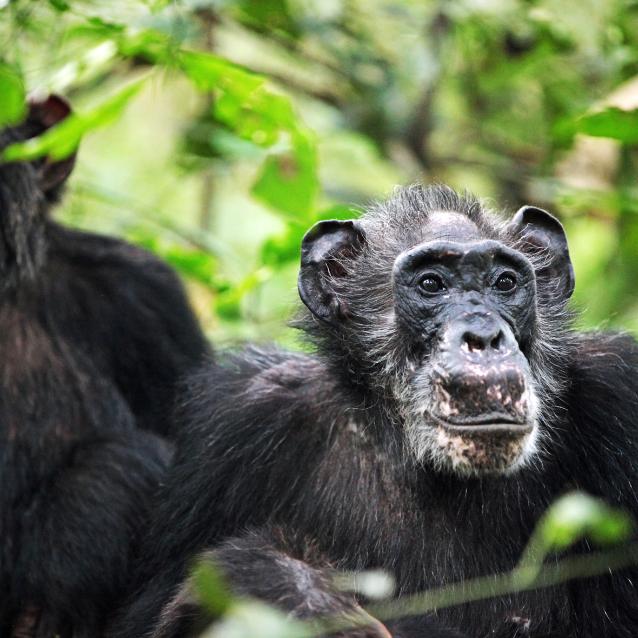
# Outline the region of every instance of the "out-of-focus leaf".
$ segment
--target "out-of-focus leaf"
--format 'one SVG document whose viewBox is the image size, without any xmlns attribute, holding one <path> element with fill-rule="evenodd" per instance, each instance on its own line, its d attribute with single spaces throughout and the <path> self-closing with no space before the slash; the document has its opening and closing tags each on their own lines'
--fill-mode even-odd
<svg viewBox="0 0 638 638">
<path fill-rule="evenodd" d="M 290 10 L 289 3 L 285 0 L 238 0 L 237 4 L 238 18 L 246 23 L 255 25 L 261 30 L 266 29 L 285 32 L 289 35 L 298 35 L 298 29 Z"/>
<path fill-rule="evenodd" d="M 310 134 L 300 127 L 289 99 L 270 90 L 262 77 L 248 72 L 215 55 L 200 52 L 184 51 L 179 56 L 180 66 L 201 90 L 218 92 L 213 105 L 215 116 L 242 137 L 259 146 L 270 147 L 279 142 L 288 143 L 289 148 L 268 158 L 252 191 L 253 195 L 278 210 L 287 213 L 293 218 L 308 217 L 313 209 L 318 187 L 316 149 Z"/>
<path fill-rule="evenodd" d="M 0 62 L 0 127 L 17 123 L 22 119 L 25 113 L 25 93 L 23 84 L 20 77 L 13 68 L 4 63 Z"/>
<path fill-rule="evenodd" d="M 190 51 L 181 51 L 178 60 L 179 66 L 201 91 L 216 91 L 217 96 L 214 102 L 214 111 L 216 118 L 225 123 L 243 138 L 261 146 L 268 147 L 278 141 L 280 132 L 297 130 L 297 122 L 290 101 L 285 97 L 269 90 L 263 77 L 249 72 L 219 57 L 209 53 Z"/>
<path fill-rule="evenodd" d="M 522 556 L 515 573 L 515 577 L 521 587 L 533 583 L 541 569 L 546 556 L 551 552 L 565 550 L 586 537 L 601 545 L 618 543 L 628 539 L 634 528 L 633 522 L 628 514 L 582 492 L 574 492 L 565 495 L 553 503 L 539 522 Z"/>
<path fill-rule="evenodd" d="M 279 154 L 269 157 L 265 163 L 260 176 L 252 190 L 253 195 L 275 208 L 288 214 L 294 219 L 309 219 L 314 207 L 315 199 L 319 188 L 315 147 L 303 134 L 296 134 L 293 149 L 290 153 Z"/>
<path fill-rule="evenodd" d="M 69 10 L 70 9 L 70 5 L 64 0 L 49 0 L 49 4 L 55 9 L 60 12 L 64 12 Z"/>
<path fill-rule="evenodd" d="M 390 598 L 395 593 L 396 583 L 392 574 L 384 570 L 379 569 L 377 570 L 368 570 L 352 574 L 352 590 L 372 600 L 380 600 Z"/>
<path fill-rule="evenodd" d="M 338 204 L 322 210 L 316 214 L 316 220 L 328 220 L 332 219 L 341 220 L 345 220 L 360 217 L 361 211 L 351 206 L 343 204 Z"/>
<path fill-rule="evenodd" d="M 20 143 L 14 144 L 6 148 L 2 156 L 5 161 L 26 160 L 32 160 L 45 155 L 56 161 L 62 159 L 73 153 L 78 146 L 83 135 L 96 128 L 104 125 L 116 119 L 130 100 L 140 89 L 145 80 L 143 79 L 126 86 L 118 92 L 92 109 L 83 113 L 73 113 L 65 119 L 39 136 Z"/>
<path fill-rule="evenodd" d="M 301 243 L 304 235 L 310 228 L 314 221 L 334 219 L 351 219 L 359 216 L 359 211 L 346 205 L 335 205 L 315 213 L 311 219 L 291 220 L 284 232 L 270 237 L 263 245 L 261 257 L 262 263 L 273 266 L 280 266 L 286 263 L 299 261 Z"/>
<path fill-rule="evenodd" d="M 638 143 L 638 110 L 632 110 L 628 111 L 613 107 L 594 113 L 585 115 L 577 120 L 576 125 L 578 131 L 596 137 L 606 137 L 616 139 L 629 144 L 633 144 Z"/>
<path fill-rule="evenodd" d="M 631 519 L 625 512 L 611 507 L 600 500 L 580 492 L 575 492 L 564 496 L 552 505 L 539 524 L 539 532 L 542 536 L 545 546 L 549 549 L 562 549 L 567 547 L 586 536 L 602 544 L 619 542 L 627 539 L 631 532 L 633 527 Z"/>
<path fill-rule="evenodd" d="M 196 157 L 214 159 L 212 158 L 241 159 L 262 159 L 265 151 L 237 135 L 222 124 L 209 119 L 196 119 L 185 132 L 181 148 L 182 152 Z"/>
<path fill-rule="evenodd" d="M 284 233 L 270 237 L 263 245 L 261 257 L 262 263 L 272 266 L 278 266 L 293 261 L 299 261 L 300 247 L 303 236 L 307 229 L 304 225 L 296 224 L 290 224 Z"/>
<path fill-rule="evenodd" d="M 207 561 L 201 561 L 194 568 L 191 576 L 197 596 L 204 606 L 214 615 L 221 615 L 225 613 L 230 609 L 232 602 L 232 597 L 228 588 L 215 565 Z"/>
<path fill-rule="evenodd" d="M 203 251 L 185 247 L 179 244 L 164 241 L 159 235 L 146 232 L 138 231 L 130 234 L 130 240 L 160 256 L 183 275 L 199 282 L 210 288 L 216 288 L 215 280 L 217 268 L 217 261 L 215 257 Z"/>
<path fill-rule="evenodd" d="M 239 284 L 231 288 L 226 292 L 220 292 L 215 304 L 215 308 L 217 315 L 226 320 L 235 320 L 241 317 L 241 302 L 244 296 L 250 291 L 254 289 L 272 276 L 272 268 L 265 266 L 246 276 Z"/>
<path fill-rule="evenodd" d="M 301 623 L 294 620 L 282 612 L 256 601 L 242 601 L 233 605 L 223 619 L 217 623 L 204 634 L 204 638 L 245 638 L 249 636 L 259 636 L 259 638 L 309 638 L 312 634 L 310 628 Z"/>
</svg>

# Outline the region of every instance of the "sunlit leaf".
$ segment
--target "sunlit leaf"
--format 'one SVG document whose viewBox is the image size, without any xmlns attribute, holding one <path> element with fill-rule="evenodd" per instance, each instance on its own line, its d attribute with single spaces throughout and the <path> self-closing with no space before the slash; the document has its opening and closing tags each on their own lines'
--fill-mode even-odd
<svg viewBox="0 0 638 638">
<path fill-rule="evenodd" d="M 361 210 L 355 208 L 344 204 L 338 204 L 319 211 L 316 215 L 316 220 L 329 220 L 331 219 L 344 220 L 356 218 L 360 216 Z"/>
<path fill-rule="evenodd" d="M 295 137 L 295 142 L 291 152 L 272 156 L 268 158 L 263 167 L 259 178 L 253 187 L 252 194 L 274 208 L 289 214 L 293 218 L 298 219 L 309 218 L 314 208 L 315 201 L 319 186 L 317 174 L 316 152 L 314 146 L 306 137 L 300 134 Z"/>
<path fill-rule="evenodd" d="M 615 107 L 611 107 L 605 110 L 583 116 L 578 120 L 576 124 L 578 131 L 596 137 L 606 137 L 616 139 L 625 143 L 632 144 L 638 143 L 638 110 L 625 111 Z"/>
<path fill-rule="evenodd" d="M 25 103 L 25 93 L 23 84 L 20 77 L 13 68 L 6 64 L 0 62 L 0 127 L 17 123 L 23 118 L 26 110 Z"/>
<path fill-rule="evenodd" d="M 137 94 L 144 82 L 144 78 L 126 86 L 118 92 L 92 109 L 81 113 L 73 113 L 68 117 L 55 126 L 47 130 L 40 136 L 7 147 L 2 156 L 5 161 L 32 160 L 46 155 L 55 160 L 63 159 L 73 153 L 77 148 L 83 135 L 96 128 L 103 126 L 116 119 L 133 96 Z"/>
<path fill-rule="evenodd" d="M 238 0 L 236 4 L 238 11 L 238 18 L 247 23 L 256 25 L 261 31 L 265 28 L 284 32 L 290 35 L 296 35 L 298 32 L 298 28 L 290 10 L 289 3 L 285 0 Z"/>
<path fill-rule="evenodd" d="M 293 620 L 286 614 L 256 601 L 243 601 L 233 605 L 223 619 L 217 623 L 204 634 L 204 638 L 244 638 L 248 637 L 271 638 L 305 638 L 312 635 L 309 628 L 300 623 Z"/>
<path fill-rule="evenodd" d="M 576 492 L 564 496 L 553 504 L 538 525 L 547 547 L 561 549 L 569 546 L 586 536 L 600 543 L 612 543 L 626 540 L 632 529 L 632 523 L 630 517 L 622 511 L 611 507 L 600 500 L 580 492 Z"/>
</svg>

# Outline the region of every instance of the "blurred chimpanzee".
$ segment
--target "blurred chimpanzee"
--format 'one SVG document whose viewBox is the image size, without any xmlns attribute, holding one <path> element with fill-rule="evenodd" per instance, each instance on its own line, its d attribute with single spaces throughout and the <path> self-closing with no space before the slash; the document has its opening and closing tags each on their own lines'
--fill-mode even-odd
<svg viewBox="0 0 638 638">
<path fill-rule="evenodd" d="M 187 568 L 207 548 L 238 592 L 271 601 L 296 617 L 311 617 L 332 611 L 353 613 L 355 601 L 333 590 L 327 567 L 354 570 L 383 567 L 395 575 L 399 595 L 512 569 L 542 512 L 561 493 L 578 487 L 638 514 L 638 346 L 628 335 L 574 332 L 566 306 L 575 283 L 563 226 L 547 212 L 527 205 L 505 224 L 469 196 L 461 197 L 448 188 L 411 186 L 355 221 L 321 221 L 303 239 L 299 291 L 308 312 L 301 322 L 317 349 L 315 356 L 257 348 L 228 356 L 227 364 L 205 368 L 192 379 L 182 415 L 188 424 L 144 549 L 140 573 L 142 585 L 113 631 L 120 638 L 187 636 L 204 620 L 189 592 Z M 459 631 L 473 637 L 626 637 L 638 635 L 638 574 L 636 569 L 439 611 L 436 618 L 415 618 L 386 626 L 393 636 L 440 637 Z M 388 635 L 378 626 L 369 628 L 369 635 Z"/>
<path fill-rule="evenodd" d="M 73 157 L 59 162 L 45 161 L 0 164 L 0 581 L 0 636 L 98 636 L 106 614 L 110 613 L 127 580 L 133 539 L 139 533 L 147 502 L 163 476 L 170 454 L 169 417 L 179 377 L 202 362 L 208 348 L 176 275 L 153 256 L 122 241 L 72 230 L 53 222 L 48 214 L 73 166 Z M 0 132 L 0 150 L 13 142 L 30 138 L 66 117 L 70 109 L 60 98 L 52 97 L 32 105 L 24 123 Z"/>
</svg>

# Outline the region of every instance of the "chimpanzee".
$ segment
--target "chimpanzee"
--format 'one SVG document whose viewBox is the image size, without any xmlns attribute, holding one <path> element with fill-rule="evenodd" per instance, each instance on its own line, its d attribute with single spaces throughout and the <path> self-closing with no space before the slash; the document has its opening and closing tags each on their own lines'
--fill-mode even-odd
<svg viewBox="0 0 638 638">
<path fill-rule="evenodd" d="M 59 225 L 49 216 L 73 167 L 74 157 L 59 161 L 44 160 L 0 164 L 0 539 L 0 635 L 16 637 L 96 636 L 126 584 L 134 539 L 140 530 L 148 501 L 163 476 L 172 450 L 170 414 L 179 378 L 201 363 L 209 350 L 175 273 L 149 253 L 116 239 L 81 232 Z M 33 137 L 67 116 L 70 107 L 60 98 L 54 96 L 31 104 L 24 123 L 0 132 L 0 151 L 13 142 Z"/>
<path fill-rule="evenodd" d="M 313 355 L 250 347 L 194 374 L 180 411 L 186 424 L 140 560 L 140 586 L 112 633 L 119 638 L 191 636 L 203 621 L 186 572 L 195 558 L 203 554 L 216 560 L 237 592 L 270 601 L 296 617 L 311 617 L 329 612 L 356 613 L 356 600 L 334 590 L 329 570 L 383 568 L 395 575 L 397 596 L 513 569 L 540 515 L 559 494 L 576 487 L 638 514 L 638 346 L 627 334 L 575 332 L 567 303 L 575 284 L 564 228 L 551 214 L 527 205 L 505 223 L 469 195 L 461 196 L 445 186 L 398 189 L 388 202 L 372 207 L 359 220 L 318 222 L 302 241 L 299 293 L 308 311 L 298 320 L 317 349 Z M 365 635 L 440 637 L 460 634 L 473 637 L 618 638 L 638 635 L 638 572 L 634 569 L 545 589 L 441 610 L 436 616 L 370 626 Z"/>
</svg>

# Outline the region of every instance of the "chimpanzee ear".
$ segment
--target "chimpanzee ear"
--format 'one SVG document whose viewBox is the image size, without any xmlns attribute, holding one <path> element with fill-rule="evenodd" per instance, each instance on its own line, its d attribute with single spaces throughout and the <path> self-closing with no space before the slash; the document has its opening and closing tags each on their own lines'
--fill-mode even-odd
<svg viewBox="0 0 638 638">
<path fill-rule="evenodd" d="M 507 228 L 510 236 L 522 238 L 523 242 L 542 252 L 545 260 L 538 273 L 556 282 L 556 294 L 563 300 L 567 300 L 574 290 L 575 280 L 573 268 L 570 258 L 566 236 L 562 224 L 553 216 L 544 210 L 531 206 L 523 206 L 516 213 Z"/>
<path fill-rule="evenodd" d="M 44 99 L 33 99 L 29 101 L 29 107 L 27 121 L 32 136 L 39 135 L 60 122 L 71 114 L 71 109 L 68 103 L 61 97 L 54 95 L 50 95 Z M 51 193 L 64 183 L 71 173 L 75 163 L 76 153 L 61 160 L 55 161 L 47 158 L 40 164 L 40 187 L 45 194 Z"/>
<path fill-rule="evenodd" d="M 348 309 L 344 300 L 340 299 L 335 288 L 336 283 L 347 274 L 343 266 L 343 260 L 356 256 L 362 249 L 365 243 L 365 234 L 361 224 L 354 220 L 329 220 L 316 223 L 304 236 L 301 248 L 301 266 L 298 282 L 298 288 L 301 299 L 315 316 L 325 322 L 335 326 L 348 317 Z"/>
</svg>

